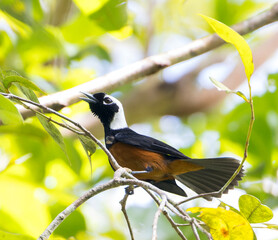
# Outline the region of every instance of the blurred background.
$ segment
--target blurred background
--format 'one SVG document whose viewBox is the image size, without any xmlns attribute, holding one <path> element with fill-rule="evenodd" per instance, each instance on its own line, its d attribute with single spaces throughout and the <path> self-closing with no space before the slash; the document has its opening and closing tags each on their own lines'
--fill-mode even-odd
<svg viewBox="0 0 278 240">
<path fill-rule="evenodd" d="M 210 16 L 228 25 L 232 25 L 268 9 L 276 1 L 244 0 L 128 0 L 73 0 L 0 0 L 0 68 L 6 70 L 14 70 L 34 82 L 49 94 L 70 88 L 149 56 L 177 48 L 213 32 L 198 13 Z M 177 64 L 147 78 L 119 87 L 108 92 L 123 102 L 128 123 L 138 132 L 160 139 L 177 148 L 190 157 L 234 156 L 242 159 L 250 115 L 249 106 L 238 97 L 217 91 L 208 78 L 216 78 L 232 89 L 238 89 L 248 95 L 248 91 L 243 66 L 235 49 L 227 45 L 185 62 Z M 112 178 L 113 174 L 105 154 L 99 148 L 92 157 L 92 176 L 88 159 L 81 145 L 74 135 L 61 129 L 65 137 L 70 165 L 64 153 L 43 129 L 36 118 L 28 118 L 25 125 L 15 128 L 0 127 L 0 231 L 23 234 L 35 238 L 39 236 L 55 216 L 89 188 Z M 278 73 L 278 23 L 276 22 L 247 35 L 246 38 L 254 54 L 255 73 L 251 79 L 256 118 L 249 149 L 249 156 L 245 165 L 246 175 L 239 188 L 222 197 L 222 201 L 236 207 L 239 196 L 247 192 L 257 197 L 274 211 L 273 223 L 278 222 L 278 147 L 278 93 L 277 89 Z M 124 188 L 118 188 L 106 192 L 88 201 L 63 222 L 55 232 L 55 236 L 80 240 L 103 239 L 129 239 L 128 230 L 119 203 L 124 194 Z M 135 239 L 150 239 L 152 223 L 156 207 L 148 195 L 139 189 L 135 189 L 135 195 L 128 198 L 127 209 L 135 234 Z M 60 110 L 64 114 L 79 122 L 101 139 L 103 135 L 102 127 L 89 111 L 88 106 L 84 101 Z M 158 234 L 159 239 L 176 239 L 176 233 L 162 215 L 159 221 Z M 278 233 L 272 230 L 257 229 L 257 239 L 278 239 Z M 199 199 L 185 204 L 185 208 L 196 206 L 206 206 L 217 207 L 219 200 L 209 202 Z M 188 239 L 194 239 L 190 227 L 183 229 Z M 179 196 L 171 195 L 176 201 L 181 200 Z M 190 196 L 194 194 L 188 190 Z"/>
</svg>

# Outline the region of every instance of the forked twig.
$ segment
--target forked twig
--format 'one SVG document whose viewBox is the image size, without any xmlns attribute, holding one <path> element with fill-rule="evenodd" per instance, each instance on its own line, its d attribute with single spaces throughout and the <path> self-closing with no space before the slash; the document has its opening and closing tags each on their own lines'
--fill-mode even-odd
<svg viewBox="0 0 278 240">
<path fill-rule="evenodd" d="M 129 231 L 131 239 L 132 240 L 134 240 L 134 236 L 131 225 L 129 219 L 126 209 L 126 203 L 129 195 L 126 192 L 124 198 L 120 201 L 121 207 L 121 209 L 122 211 L 128 226 Z"/>
</svg>

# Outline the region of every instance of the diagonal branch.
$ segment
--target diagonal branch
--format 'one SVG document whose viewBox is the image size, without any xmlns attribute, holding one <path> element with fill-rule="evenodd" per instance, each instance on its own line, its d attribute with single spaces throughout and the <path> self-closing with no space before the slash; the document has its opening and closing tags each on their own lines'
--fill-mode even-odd
<svg viewBox="0 0 278 240">
<path fill-rule="evenodd" d="M 193 41 L 189 44 L 162 54 L 152 56 L 124 67 L 88 82 L 69 89 L 46 96 L 40 98 L 40 102 L 45 106 L 58 110 L 75 103 L 79 101 L 78 97 L 80 97 L 80 91 L 94 92 L 103 91 L 110 91 L 123 84 L 137 80 L 155 73 L 165 68 L 175 64 L 189 59 L 202 54 L 218 47 L 224 44 L 224 41 L 215 34 Z M 237 24 L 233 26 L 233 29 L 242 35 L 246 34 L 278 20 L 278 3 L 275 3 L 272 8 L 253 17 Z M 33 116 L 33 112 L 20 107 L 20 111 L 24 118 L 27 118 Z"/>
</svg>

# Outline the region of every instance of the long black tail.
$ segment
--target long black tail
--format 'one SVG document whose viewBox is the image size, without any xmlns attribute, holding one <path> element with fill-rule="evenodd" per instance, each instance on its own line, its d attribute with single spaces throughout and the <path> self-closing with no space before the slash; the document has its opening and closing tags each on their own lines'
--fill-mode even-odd
<svg viewBox="0 0 278 240">
<path fill-rule="evenodd" d="M 240 163 L 239 161 L 233 158 L 211 158 L 207 159 L 185 159 L 187 161 L 200 165 L 205 168 L 197 171 L 190 172 L 175 176 L 175 178 L 188 187 L 194 191 L 199 194 L 204 193 L 216 192 L 222 188 L 234 173 L 238 167 Z M 233 189 L 243 177 L 243 168 L 240 172 L 223 193 L 227 193 L 229 189 Z M 209 200 L 213 199 L 210 197 L 204 197 L 205 199 Z M 219 197 L 222 195 L 219 194 L 215 197 Z"/>
</svg>

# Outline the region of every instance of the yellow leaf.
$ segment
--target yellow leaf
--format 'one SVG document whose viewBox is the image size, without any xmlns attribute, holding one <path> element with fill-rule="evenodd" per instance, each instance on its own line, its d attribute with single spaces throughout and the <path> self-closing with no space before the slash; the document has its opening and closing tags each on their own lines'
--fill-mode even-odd
<svg viewBox="0 0 278 240">
<path fill-rule="evenodd" d="M 210 232 L 214 240 L 253 240 L 253 231 L 249 223 L 246 219 L 236 212 L 219 207 L 220 208 L 211 208 L 194 207 L 186 210 L 195 213 L 200 212 L 201 214 L 199 216 L 206 225 L 210 228 Z"/>
<path fill-rule="evenodd" d="M 248 81 L 250 81 L 250 78 L 254 70 L 252 52 L 249 46 L 242 36 L 226 25 L 214 19 L 201 14 L 200 14 L 209 24 L 218 35 L 225 41 L 234 45 L 239 53 L 245 68 L 245 71 Z"/>
<path fill-rule="evenodd" d="M 85 15 L 89 15 L 97 11 L 103 7 L 108 1 L 109 0 L 93 0 L 95 1 L 89 0 L 74 0 L 74 2 L 77 6 Z"/>
</svg>

